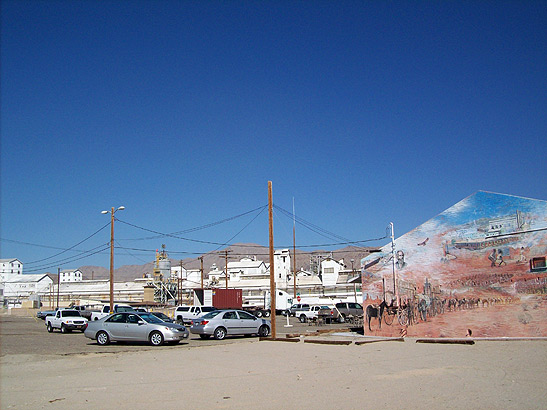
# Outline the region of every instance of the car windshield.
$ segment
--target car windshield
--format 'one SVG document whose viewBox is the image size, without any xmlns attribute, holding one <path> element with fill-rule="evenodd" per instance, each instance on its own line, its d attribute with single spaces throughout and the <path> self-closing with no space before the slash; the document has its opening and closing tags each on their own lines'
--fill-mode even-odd
<svg viewBox="0 0 547 410">
<path fill-rule="evenodd" d="M 152 314 L 159 318 L 163 320 L 166 319 L 168 319 L 168 316 L 160 312 L 151 312 L 151 314 Z"/>
<path fill-rule="evenodd" d="M 79 317 L 81 316 L 79 312 L 77 311 L 62 311 L 61 314 L 64 317 Z"/>
<path fill-rule="evenodd" d="M 222 311 L 212 311 L 200 317 L 203 318 L 210 319 L 216 317 Z"/>
<path fill-rule="evenodd" d="M 158 324 L 164 323 L 163 321 L 154 315 L 150 313 L 140 313 L 139 316 L 144 320 L 149 323 Z"/>
</svg>

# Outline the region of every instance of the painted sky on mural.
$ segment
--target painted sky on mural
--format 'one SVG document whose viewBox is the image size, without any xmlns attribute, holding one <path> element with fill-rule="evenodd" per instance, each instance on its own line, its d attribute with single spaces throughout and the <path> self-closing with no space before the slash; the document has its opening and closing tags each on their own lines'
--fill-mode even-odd
<svg viewBox="0 0 547 410">
<path fill-rule="evenodd" d="M 401 266 L 397 265 L 396 270 L 402 279 L 414 280 L 421 285 L 426 278 L 433 279 L 446 286 L 452 280 L 474 274 L 485 274 L 500 273 L 498 262 L 504 270 L 511 274 L 528 272 L 530 257 L 545 257 L 547 253 L 547 201 L 536 200 L 487 192 L 477 192 L 399 238 L 395 242 L 395 253 L 401 252 Z M 391 246 L 386 244 L 380 254 L 372 254 L 362 260 L 362 264 L 369 264 L 381 256 L 381 262 L 371 266 L 368 272 L 379 278 L 392 275 Z M 494 267 L 489 257 L 494 250 L 499 259 Z M 378 289 L 380 284 L 371 287 Z"/>
<path fill-rule="evenodd" d="M 436 2 L 318 2 L 45 1 L 6 0 L 1 2 L 1 163 L 0 258 L 19 257 L 27 268 L 41 266 L 46 272 L 93 264 L 108 267 L 108 217 L 99 212 L 121 204 L 127 208 L 116 216 L 130 224 L 116 223 L 116 266 L 149 262 L 163 242 L 174 259 L 193 256 L 237 242 L 268 243 L 267 180 L 273 181 L 275 205 L 291 212 L 293 197 L 297 215 L 313 225 L 297 225 L 297 247 L 305 250 L 338 248 L 350 243 L 381 246 L 386 241 L 365 241 L 385 236 L 388 223 L 393 220 L 398 237 L 480 189 L 546 200 L 544 144 L 547 133 L 547 4 L 543 2 Z M 275 247 L 292 246 L 292 219 L 278 208 L 274 220 Z"/>
</svg>

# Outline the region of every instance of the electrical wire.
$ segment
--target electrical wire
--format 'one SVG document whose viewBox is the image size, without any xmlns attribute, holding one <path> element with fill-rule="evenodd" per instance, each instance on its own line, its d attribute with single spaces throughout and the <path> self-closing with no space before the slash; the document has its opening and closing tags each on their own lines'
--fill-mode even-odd
<svg viewBox="0 0 547 410">
<path fill-rule="evenodd" d="M 139 238 L 135 238 L 121 239 L 119 240 L 126 241 L 132 241 L 145 240 L 158 239 L 170 235 L 179 235 L 194 232 L 216 226 L 221 224 L 227 222 L 234 220 L 260 210 L 260 213 L 267 208 L 267 204 L 262 206 L 254 209 L 237 215 L 214 222 L 188 229 L 169 233 L 167 234 L 162 233 L 155 236 Z"/>
<path fill-rule="evenodd" d="M 111 224 L 109 222 L 102 227 L 98 230 L 81 241 L 72 246 L 68 248 L 63 250 L 60 252 L 49 257 L 37 260 L 28 262 L 25 263 L 26 266 L 51 259 L 62 254 L 74 249 L 77 246 L 83 243 L 91 238 L 100 232 L 108 226 Z"/>
</svg>

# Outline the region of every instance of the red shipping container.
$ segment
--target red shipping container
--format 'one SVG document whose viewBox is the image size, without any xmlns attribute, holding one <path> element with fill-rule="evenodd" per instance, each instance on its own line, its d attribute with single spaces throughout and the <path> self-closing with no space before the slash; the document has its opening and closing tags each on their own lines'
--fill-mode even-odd
<svg viewBox="0 0 547 410">
<path fill-rule="evenodd" d="M 212 296 L 213 306 L 218 309 L 242 309 L 242 289 L 212 289 Z"/>
</svg>

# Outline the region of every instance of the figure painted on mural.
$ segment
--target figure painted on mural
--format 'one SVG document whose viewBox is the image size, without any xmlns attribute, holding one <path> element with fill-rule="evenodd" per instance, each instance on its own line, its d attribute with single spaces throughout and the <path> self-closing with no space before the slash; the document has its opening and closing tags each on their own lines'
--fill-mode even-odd
<svg viewBox="0 0 547 410">
<path fill-rule="evenodd" d="M 398 269 L 403 269 L 406 265 L 406 263 L 404 259 L 404 253 L 402 250 L 398 250 L 396 254 L 396 265 Z"/>
<path fill-rule="evenodd" d="M 457 258 L 456 256 L 451 254 L 448 246 L 448 242 L 447 241 L 443 241 L 442 246 L 443 244 L 443 256 L 441 259 L 442 262 L 448 262 Z"/>
<path fill-rule="evenodd" d="M 503 258 L 503 253 L 501 249 L 498 249 L 498 251 L 496 261 L 497 266 L 507 265 Z"/>
<path fill-rule="evenodd" d="M 525 248 L 523 247 L 520 248 L 519 256 L 518 260 L 515 262 L 518 264 L 523 264 L 527 263 L 527 259 L 525 255 Z"/>
<path fill-rule="evenodd" d="M 496 266 L 497 256 L 497 250 L 495 249 L 493 249 L 491 254 L 488 257 L 488 258 L 491 262 L 491 267 L 495 267 Z"/>
</svg>

